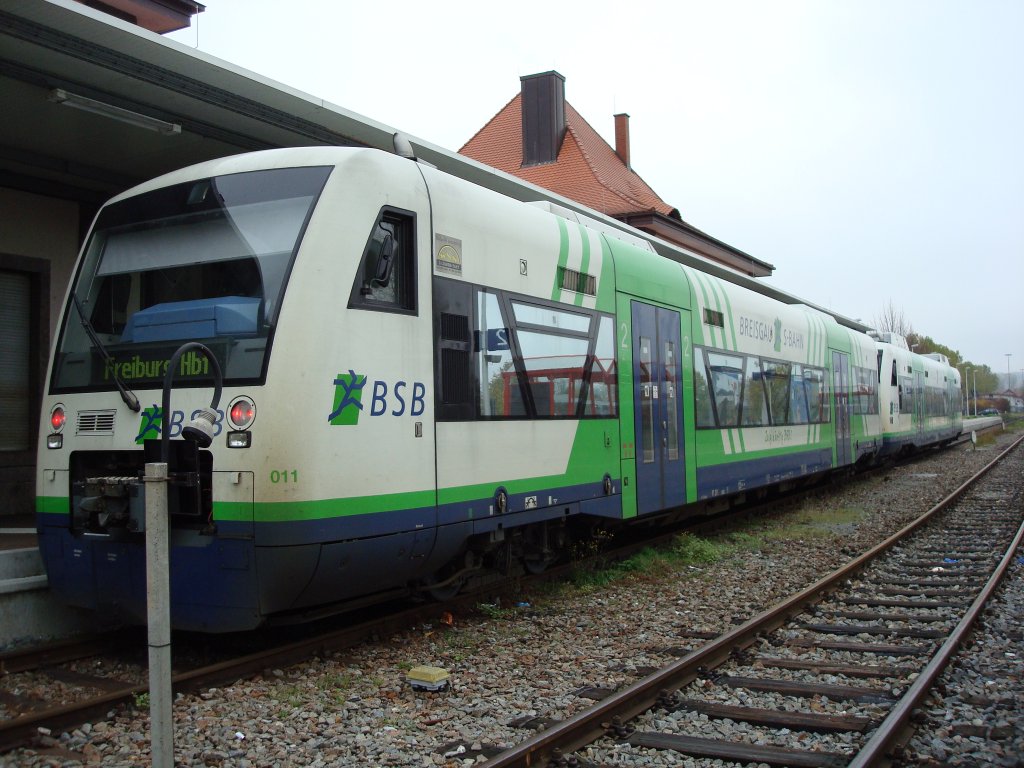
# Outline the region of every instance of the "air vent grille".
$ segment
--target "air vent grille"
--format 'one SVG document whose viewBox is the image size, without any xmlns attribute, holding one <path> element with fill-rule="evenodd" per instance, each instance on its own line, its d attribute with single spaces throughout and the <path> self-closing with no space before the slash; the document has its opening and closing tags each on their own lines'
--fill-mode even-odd
<svg viewBox="0 0 1024 768">
<path fill-rule="evenodd" d="M 563 268 L 561 285 L 563 289 L 576 292 L 582 293 L 587 295 L 596 296 L 596 277 L 567 268 Z"/>
<path fill-rule="evenodd" d="M 114 434 L 115 410 L 104 410 L 102 411 L 77 411 L 76 434 L 109 435 Z"/>
<path fill-rule="evenodd" d="M 715 327 L 724 328 L 724 314 L 719 311 L 713 310 L 709 308 L 704 308 L 704 323 Z"/>
<path fill-rule="evenodd" d="M 440 318 L 440 330 L 442 339 L 450 341 L 460 341 L 464 342 L 469 340 L 469 321 L 467 316 L 447 313 L 441 313 Z"/>
<path fill-rule="evenodd" d="M 469 355 L 466 351 L 446 348 L 441 350 L 442 368 L 442 402 L 447 405 L 458 404 L 463 404 L 471 402 L 472 396 L 470 381 Z"/>
</svg>

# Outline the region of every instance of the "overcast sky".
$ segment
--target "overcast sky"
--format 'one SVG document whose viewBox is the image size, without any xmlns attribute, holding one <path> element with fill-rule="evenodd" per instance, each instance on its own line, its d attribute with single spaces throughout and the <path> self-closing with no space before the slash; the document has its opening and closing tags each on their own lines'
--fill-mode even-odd
<svg viewBox="0 0 1024 768">
<path fill-rule="evenodd" d="M 610 144 L 614 144 L 613 113 L 630 113 L 632 166 L 687 222 L 776 267 L 774 285 L 870 325 L 891 301 L 916 330 L 1005 376 L 1008 366 L 1019 384 L 1024 361 L 1024 2 L 1009 0 L 778 0 L 771 2 L 563 2 L 526 0 L 504 5 L 476 2 L 326 2 L 314 0 L 208 0 L 196 26 L 169 37 L 455 152 L 518 92 L 520 76 L 554 69 L 566 77 L 566 98 Z"/>
</svg>

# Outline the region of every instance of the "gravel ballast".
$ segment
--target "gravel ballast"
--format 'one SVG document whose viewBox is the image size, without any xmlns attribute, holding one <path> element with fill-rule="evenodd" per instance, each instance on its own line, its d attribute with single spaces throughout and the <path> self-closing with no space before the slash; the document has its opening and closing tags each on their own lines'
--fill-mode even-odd
<svg viewBox="0 0 1024 768">
<path fill-rule="evenodd" d="M 198 694 L 178 697 L 174 709 L 177 766 L 468 766 L 485 760 L 490 750 L 526 739 L 539 722 L 566 718 L 594 703 L 586 688 L 619 688 L 672 660 L 671 650 L 700 644 L 685 632 L 721 632 L 772 605 L 894 533 L 987 463 L 1012 436 L 1002 433 L 995 445 L 961 446 L 885 472 L 826 489 L 786 510 L 749 523 L 723 543 L 724 556 L 714 562 L 660 563 L 658 573 L 629 572 L 605 586 L 568 586 L 542 595 L 526 593 L 509 605 L 487 604 L 446 624 L 441 604 L 436 621 L 328 658 L 313 660 Z M 1024 605 L 1024 567 L 1018 562 L 1002 600 L 1008 614 L 986 612 L 993 636 L 975 635 L 971 663 L 949 668 L 945 693 L 929 698 L 928 729 L 908 746 L 909 764 L 1022 765 L 1021 616 Z M 66 734 L 42 734 L 40 746 L 0 755 L 0 766 L 126 766 L 149 762 L 148 716 L 130 708 L 114 712 L 107 720 Z M 414 691 L 405 674 L 417 665 L 432 665 L 450 671 L 450 689 L 440 692 Z M 711 765 L 649 750 L 649 765 Z"/>
</svg>

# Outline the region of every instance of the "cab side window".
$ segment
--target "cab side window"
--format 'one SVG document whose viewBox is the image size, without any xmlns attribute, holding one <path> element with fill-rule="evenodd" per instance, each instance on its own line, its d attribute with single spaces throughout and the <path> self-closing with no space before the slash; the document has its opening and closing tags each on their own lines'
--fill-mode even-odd
<svg viewBox="0 0 1024 768">
<path fill-rule="evenodd" d="M 410 314 L 417 314 L 415 254 L 415 217 L 411 212 L 385 207 L 381 211 L 365 245 L 352 287 L 348 307 L 354 308 Z"/>
</svg>

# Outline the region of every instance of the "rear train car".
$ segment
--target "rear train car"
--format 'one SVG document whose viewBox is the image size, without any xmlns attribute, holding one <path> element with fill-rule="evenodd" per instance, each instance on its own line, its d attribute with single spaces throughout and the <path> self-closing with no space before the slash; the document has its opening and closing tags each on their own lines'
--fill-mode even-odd
<svg viewBox="0 0 1024 768">
<path fill-rule="evenodd" d="M 180 482 L 171 486 L 171 620 L 174 627 L 221 632 L 253 628 L 270 619 L 298 619 L 359 602 L 420 591 L 444 598 L 480 574 L 542 569 L 567 553 L 570 544 L 612 525 L 703 510 L 723 499 L 795 482 L 869 459 L 883 448 L 874 342 L 813 308 L 783 303 L 663 258 L 639 239 L 553 205 L 521 203 L 416 162 L 368 148 L 305 148 L 253 153 L 186 168 L 123 193 L 101 209 L 81 255 L 51 359 L 40 440 L 37 515 L 40 547 L 53 592 L 66 601 L 131 623 L 145 621 L 144 496 L 140 475 L 162 435 L 170 438 Z M 213 444 L 201 451 L 183 449 L 182 429 L 210 400 L 210 365 L 202 355 L 188 351 L 175 366 L 170 408 L 163 412 L 160 391 L 173 353 L 192 340 L 208 346 L 224 374 Z"/>
<path fill-rule="evenodd" d="M 879 402 L 881 411 L 884 436 L 880 456 L 889 457 L 931 446 L 949 443 L 961 433 L 963 424 L 960 403 L 961 375 L 942 353 L 916 354 L 909 348 L 904 337 L 891 333 L 875 334 L 878 363 Z"/>
</svg>

